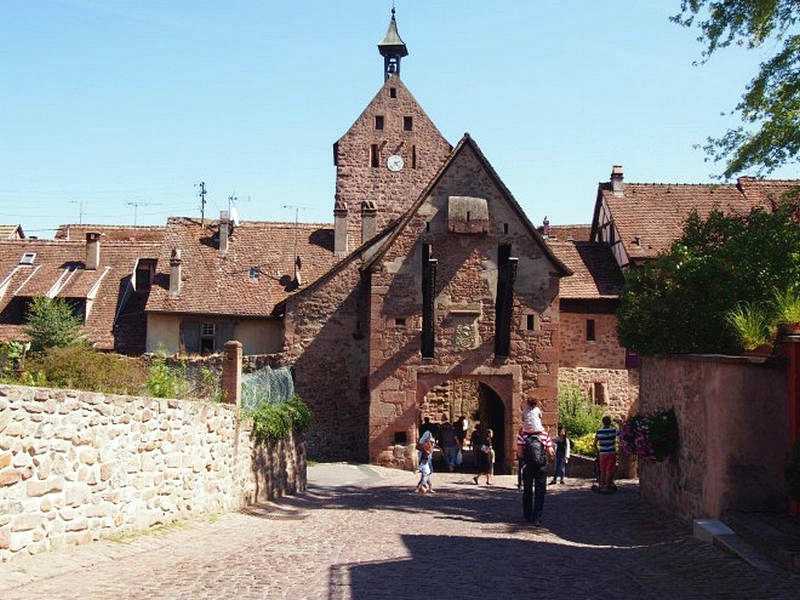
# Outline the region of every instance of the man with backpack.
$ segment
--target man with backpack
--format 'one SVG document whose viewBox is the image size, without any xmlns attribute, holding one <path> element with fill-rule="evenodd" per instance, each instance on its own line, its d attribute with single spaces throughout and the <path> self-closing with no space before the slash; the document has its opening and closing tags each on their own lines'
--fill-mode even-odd
<svg viewBox="0 0 800 600">
<path fill-rule="evenodd" d="M 553 445 L 550 437 L 546 431 L 526 432 L 521 429 L 517 437 L 517 451 L 522 471 L 523 495 L 523 512 L 525 519 L 537 526 L 541 525 L 541 519 L 547 482 L 547 460 L 554 455 Z"/>
</svg>

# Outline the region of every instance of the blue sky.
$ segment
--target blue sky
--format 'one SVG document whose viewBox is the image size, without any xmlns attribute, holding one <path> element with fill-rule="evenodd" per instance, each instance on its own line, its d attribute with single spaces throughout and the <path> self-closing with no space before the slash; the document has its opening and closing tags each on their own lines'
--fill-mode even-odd
<svg viewBox="0 0 800 600">
<path fill-rule="evenodd" d="M 372 0 L 278 2 L 173 0 L 4 0 L 0 30 L 0 222 L 22 222 L 29 232 L 44 237 L 61 222 L 77 222 L 80 201 L 84 207 L 84 223 L 132 223 L 137 202 L 139 224 L 161 223 L 169 215 L 200 215 L 195 183 L 205 180 L 211 215 L 227 205 L 227 197 L 236 193 L 243 219 L 291 220 L 294 214 L 282 205 L 303 205 L 302 221 L 331 221 L 335 172 L 331 159 L 331 144 L 347 129 L 382 83 L 382 61 L 375 48 L 387 25 L 391 2 Z M 597 181 L 608 179 L 611 164 L 623 163 L 627 181 L 704 182 L 718 170 L 693 146 L 731 122 L 719 112 L 732 108 L 763 55 L 739 49 L 725 50 L 704 66 L 691 66 L 701 53 L 695 33 L 668 22 L 680 1 L 486 1 L 397 0 L 398 24 L 411 53 L 403 62 L 403 79 L 451 144 L 469 131 L 536 224 L 547 214 L 552 223 L 590 222 Z"/>
</svg>

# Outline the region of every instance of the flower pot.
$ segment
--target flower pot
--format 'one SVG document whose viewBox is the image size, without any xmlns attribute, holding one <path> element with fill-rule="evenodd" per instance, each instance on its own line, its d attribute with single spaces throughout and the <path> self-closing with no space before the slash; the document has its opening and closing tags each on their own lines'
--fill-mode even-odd
<svg viewBox="0 0 800 600">
<path fill-rule="evenodd" d="M 800 323 L 784 323 L 780 325 L 780 332 L 782 337 L 791 336 L 800 336 Z"/>
<path fill-rule="evenodd" d="M 756 348 L 749 350 L 745 350 L 743 354 L 754 362 L 763 362 L 772 355 L 773 351 L 773 346 L 770 344 L 762 344 Z"/>
</svg>

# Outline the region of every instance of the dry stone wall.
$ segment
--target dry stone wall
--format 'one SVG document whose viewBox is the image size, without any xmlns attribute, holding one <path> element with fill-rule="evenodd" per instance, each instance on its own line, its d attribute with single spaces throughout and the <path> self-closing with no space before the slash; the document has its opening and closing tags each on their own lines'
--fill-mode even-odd
<svg viewBox="0 0 800 600">
<path fill-rule="evenodd" d="M 606 369 L 583 367 L 559 367 L 558 387 L 571 386 L 576 386 L 597 404 L 603 407 L 606 413 L 614 419 L 624 419 L 636 412 L 639 394 L 639 369 Z"/>
<path fill-rule="evenodd" d="M 186 400 L 167 400 L 15 386 L 0 386 L 0 562 L 70 544 L 80 544 L 198 514 L 236 509 L 251 501 L 305 488 L 305 456 L 301 446 L 293 443 L 253 447 L 247 423 L 239 423 L 234 406 Z"/>
</svg>

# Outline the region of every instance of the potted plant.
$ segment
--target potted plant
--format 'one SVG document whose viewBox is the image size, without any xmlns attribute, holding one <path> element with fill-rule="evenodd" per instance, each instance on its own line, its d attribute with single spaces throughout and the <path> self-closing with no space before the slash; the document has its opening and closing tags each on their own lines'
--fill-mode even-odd
<svg viewBox="0 0 800 600">
<path fill-rule="evenodd" d="M 776 319 L 783 335 L 800 335 L 800 292 L 796 289 L 789 288 L 783 291 L 776 289 L 775 296 Z"/>
<path fill-rule="evenodd" d="M 772 326 L 764 310 L 750 305 L 739 305 L 727 314 L 727 320 L 734 329 L 747 356 L 767 358 L 772 354 L 772 342 L 774 326 Z"/>
</svg>

